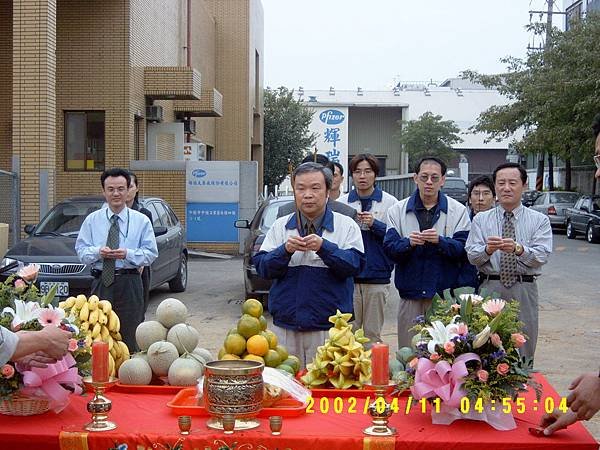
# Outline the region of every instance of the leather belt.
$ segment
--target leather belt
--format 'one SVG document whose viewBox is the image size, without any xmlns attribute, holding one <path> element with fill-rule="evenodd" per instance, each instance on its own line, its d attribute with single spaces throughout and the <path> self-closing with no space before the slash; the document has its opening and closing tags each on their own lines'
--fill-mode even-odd
<svg viewBox="0 0 600 450">
<path fill-rule="evenodd" d="M 479 273 L 478 276 L 480 284 L 484 281 L 489 280 L 500 280 L 500 276 L 498 275 L 490 275 L 483 273 Z M 516 275 L 516 278 L 518 282 L 532 282 L 536 281 L 537 277 L 536 275 Z"/>
<path fill-rule="evenodd" d="M 139 269 L 116 269 L 115 272 L 115 276 L 119 275 L 134 274 L 140 274 L 138 270 Z M 95 278 L 100 278 L 102 274 L 102 271 L 97 269 L 91 269 L 91 275 Z"/>
</svg>

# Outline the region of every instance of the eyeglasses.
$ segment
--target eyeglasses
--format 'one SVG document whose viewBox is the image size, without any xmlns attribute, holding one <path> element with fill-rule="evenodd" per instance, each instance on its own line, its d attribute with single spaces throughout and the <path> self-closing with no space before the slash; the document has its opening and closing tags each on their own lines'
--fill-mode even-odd
<svg viewBox="0 0 600 450">
<path fill-rule="evenodd" d="M 368 176 L 374 174 L 374 171 L 371 169 L 366 169 L 362 170 L 355 170 L 352 172 L 353 176 L 359 176 L 363 175 Z"/>
<path fill-rule="evenodd" d="M 474 190 L 471 192 L 471 196 L 476 197 L 488 197 L 493 195 L 491 191 L 490 190 L 478 191 Z"/>
<path fill-rule="evenodd" d="M 435 174 L 431 175 L 424 174 L 420 174 L 418 177 L 420 181 L 425 182 L 427 182 L 430 178 L 432 183 L 436 183 L 440 181 L 441 179 L 441 177 L 440 176 Z"/>
<path fill-rule="evenodd" d="M 593 158 L 597 169 L 600 169 L 600 155 L 595 155 Z"/>
</svg>

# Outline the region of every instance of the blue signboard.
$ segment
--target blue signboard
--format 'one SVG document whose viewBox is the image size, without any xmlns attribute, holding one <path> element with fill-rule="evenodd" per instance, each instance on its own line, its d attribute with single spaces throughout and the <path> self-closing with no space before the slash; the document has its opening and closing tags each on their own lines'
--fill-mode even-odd
<svg viewBox="0 0 600 450">
<path fill-rule="evenodd" d="M 187 203 L 186 216 L 187 240 L 190 242 L 238 242 L 238 231 L 234 226 L 234 222 L 238 219 L 239 203 Z"/>
</svg>

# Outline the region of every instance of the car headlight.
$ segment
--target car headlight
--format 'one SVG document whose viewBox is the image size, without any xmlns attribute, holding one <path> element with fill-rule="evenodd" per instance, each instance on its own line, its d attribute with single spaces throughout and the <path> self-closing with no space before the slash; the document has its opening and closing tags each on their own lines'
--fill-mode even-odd
<svg viewBox="0 0 600 450">
<path fill-rule="evenodd" d="M 18 268 L 20 261 L 8 257 L 4 257 L 0 263 L 0 273 L 5 272 L 15 272 Z"/>
</svg>

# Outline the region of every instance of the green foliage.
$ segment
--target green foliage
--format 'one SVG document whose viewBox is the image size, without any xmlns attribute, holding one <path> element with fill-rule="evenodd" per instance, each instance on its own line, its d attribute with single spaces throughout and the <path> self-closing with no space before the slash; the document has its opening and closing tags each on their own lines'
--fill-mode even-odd
<svg viewBox="0 0 600 450">
<path fill-rule="evenodd" d="M 418 120 L 401 121 L 401 130 L 395 135 L 409 156 L 409 163 L 412 168 L 421 158 L 428 156 L 435 156 L 447 162 L 453 159 L 456 155 L 452 148 L 453 144 L 462 142 L 462 139 L 456 134 L 461 131 L 452 120 L 443 121 L 441 115 L 435 115 L 430 112 L 425 112 Z"/>
<path fill-rule="evenodd" d="M 265 89 L 264 95 L 264 183 L 269 186 L 274 186 L 280 184 L 288 174 L 290 163 L 294 168 L 300 163 L 309 148 L 314 144 L 317 136 L 313 133 L 309 133 L 309 127 L 314 113 L 313 109 L 305 107 L 293 97 L 293 92 L 283 86 L 275 90 Z"/>
<path fill-rule="evenodd" d="M 489 87 L 494 87 L 514 102 L 507 105 L 493 106 L 481 114 L 472 131 L 488 133 L 490 139 L 503 139 L 513 136 L 517 130 L 524 130 L 524 136 L 514 142 L 516 149 L 522 154 L 534 154 L 538 152 L 549 152 L 564 159 L 573 158 L 591 163 L 593 145 L 592 141 L 591 124 L 594 117 L 600 110 L 600 61 L 597 42 L 600 42 L 600 15 L 590 13 L 585 20 L 573 24 L 569 30 L 564 32 L 554 29 L 551 33 L 550 45 L 542 52 L 531 53 L 526 59 L 510 57 L 500 60 L 507 65 L 507 72 L 499 75 L 485 75 L 472 71 L 463 72 L 463 76 Z"/>
</svg>

